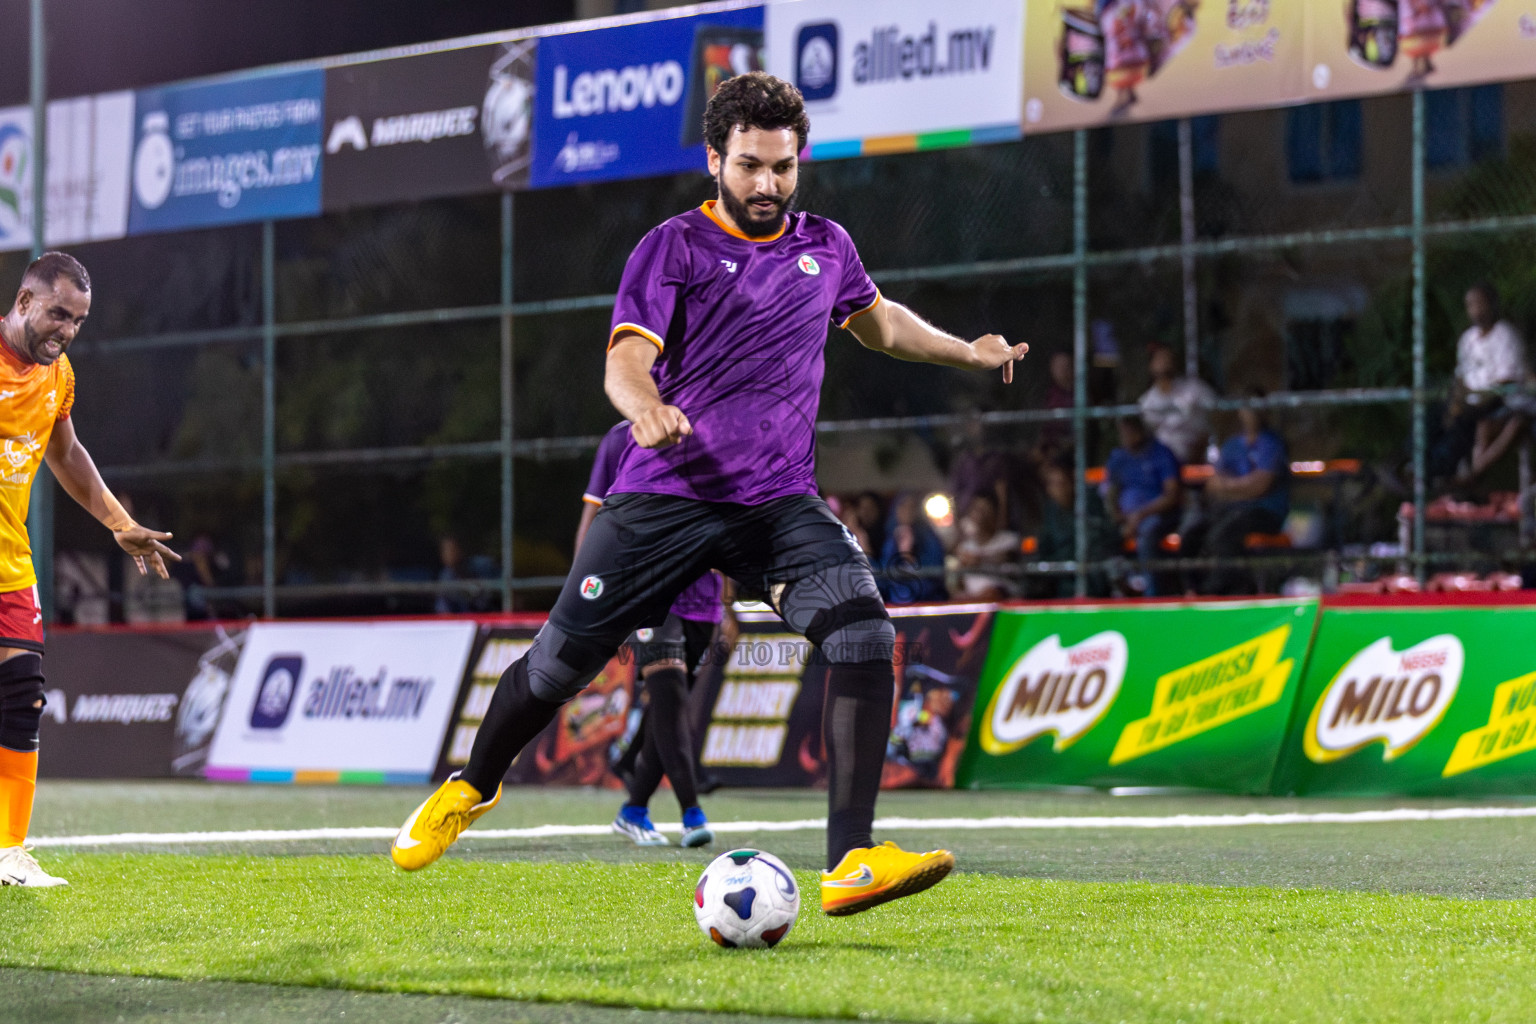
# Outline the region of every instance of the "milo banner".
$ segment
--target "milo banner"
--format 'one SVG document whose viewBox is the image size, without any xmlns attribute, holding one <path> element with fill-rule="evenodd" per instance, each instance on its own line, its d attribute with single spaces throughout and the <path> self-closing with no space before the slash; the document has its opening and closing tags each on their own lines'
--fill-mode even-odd
<svg viewBox="0 0 1536 1024">
<path fill-rule="evenodd" d="M 1275 780 L 1275 792 L 1311 794 L 1408 794 L 1531 793 L 1536 785 L 1536 652 L 1522 639 L 1536 635 L 1536 606 L 1462 600 L 1437 606 L 1331 605 L 1324 612 L 1292 729 Z"/>
<path fill-rule="evenodd" d="M 957 785 L 973 788 L 1021 788 L 1058 785 L 1190 787 L 1248 793 L 1266 792 L 1292 711 L 1317 614 L 1316 600 L 1265 600 L 1239 603 L 1115 605 L 1010 609 L 998 613 L 967 747 L 960 759 Z"/>
<path fill-rule="evenodd" d="M 1133 120 L 1145 121 L 1296 102 L 1302 93 L 1306 5 L 1298 0 L 1233 0 L 1217 4 L 1185 0 L 1086 0 L 1079 4 L 1039 2 L 1025 4 L 1024 128 L 1027 133 L 1082 128 Z"/>
</svg>

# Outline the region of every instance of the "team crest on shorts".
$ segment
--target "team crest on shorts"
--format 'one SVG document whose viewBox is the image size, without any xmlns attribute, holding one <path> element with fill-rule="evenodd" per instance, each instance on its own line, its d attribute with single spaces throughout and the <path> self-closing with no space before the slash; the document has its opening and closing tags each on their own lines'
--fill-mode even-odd
<svg viewBox="0 0 1536 1024">
<path fill-rule="evenodd" d="M 820 272 L 819 263 L 809 254 L 802 254 L 799 258 L 797 262 L 798 267 L 806 274 L 810 276 L 817 276 Z"/>
<path fill-rule="evenodd" d="M 580 587 L 580 592 L 582 597 L 588 600 L 595 600 L 603 594 L 604 584 L 601 578 L 595 575 L 589 575 L 582 580 Z"/>
</svg>

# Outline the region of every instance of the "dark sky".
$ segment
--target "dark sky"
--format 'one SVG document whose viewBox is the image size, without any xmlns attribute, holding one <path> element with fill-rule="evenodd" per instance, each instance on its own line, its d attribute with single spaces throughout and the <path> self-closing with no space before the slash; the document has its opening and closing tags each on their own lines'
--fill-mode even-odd
<svg viewBox="0 0 1536 1024">
<path fill-rule="evenodd" d="M 573 16 L 574 0 L 178 0 L 44 0 L 48 45 L 48 95 L 55 98 L 144 86 L 249 67 L 566 20 Z M 28 99 L 29 0 L 0 0 L 8 59 L 0 62 L 0 105 L 23 103 Z"/>
</svg>

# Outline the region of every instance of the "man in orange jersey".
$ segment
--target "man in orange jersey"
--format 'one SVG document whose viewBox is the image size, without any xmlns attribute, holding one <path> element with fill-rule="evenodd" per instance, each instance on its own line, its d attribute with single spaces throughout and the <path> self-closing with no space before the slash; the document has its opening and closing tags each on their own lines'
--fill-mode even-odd
<svg viewBox="0 0 1536 1024">
<path fill-rule="evenodd" d="M 65 353 L 86 318 L 91 303 L 90 280 L 84 268 L 68 254 L 50 251 L 28 266 L 11 310 L 0 322 L 0 884 L 40 887 L 68 884 L 44 871 L 24 847 L 36 786 L 39 724 L 45 700 L 41 658 L 44 636 L 26 522 L 32 481 L 44 457 L 65 491 L 112 531 L 118 544 L 134 558 L 141 574 L 151 567 L 162 577 L 168 576 L 164 558 L 180 559 L 161 542 L 172 536 L 136 524 L 104 483 L 88 452 L 78 441 L 70 415 L 75 389 L 74 373 Z"/>
</svg>

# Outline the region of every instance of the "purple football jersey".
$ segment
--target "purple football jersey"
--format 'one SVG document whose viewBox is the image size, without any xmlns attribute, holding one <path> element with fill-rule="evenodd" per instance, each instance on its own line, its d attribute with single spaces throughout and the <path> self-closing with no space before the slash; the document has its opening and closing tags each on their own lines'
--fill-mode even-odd
<svg viewBox="0 0 1536 1024">
<path fill-rule="evenodd" d="M 661 350 L 651 373 L 664 402 L 682 409 L 694 432 L 669 448 L 642 449 L 631 440 L 625 445 L 612 491 L 666 494 L 715 502 L 755 505 L 785 496 L 817 493 L 814 459 L 815 432 L 829 320 L 841 327 L 879 302 L 879 292 L 865 271 L 848 233 L 833 221 L 809 214 L 791 213 L 781 234 L 757 241 L 727 227 L 715 215 L 712 202 L 662 223 L 645 236 L 628 259 L 617 296 L 610 339 L 620 331 L 635 331 Z"/>
<path fill-rule="evenodd" d="M 618 471 L 619 462 L 631 437 L 630 424 L 622 420 L 606 434 L 599 445 L 583 500 L 599 506 L 611 490 Z M 723 589 L 722 578 L 711 570 L 693 582 L 676 598 L 670 609 L 671 613 L 691 621 L 719 623 L 723 617 L 722 601 Z"/>
</svg>

